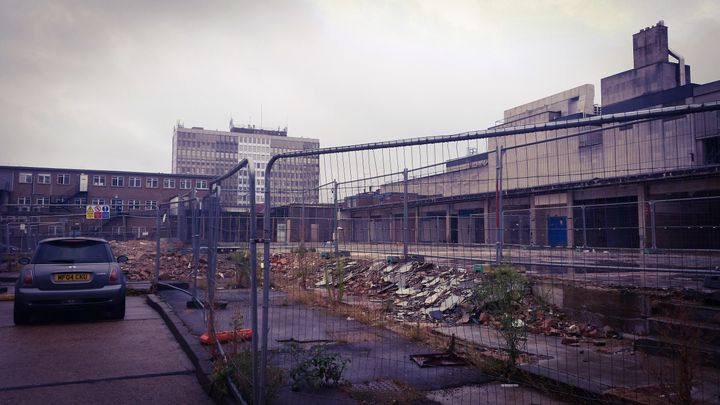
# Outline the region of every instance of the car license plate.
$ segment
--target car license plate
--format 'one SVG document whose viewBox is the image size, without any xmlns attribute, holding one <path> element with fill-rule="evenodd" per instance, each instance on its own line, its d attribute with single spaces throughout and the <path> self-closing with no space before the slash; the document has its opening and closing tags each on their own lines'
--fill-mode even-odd
<svg viewBox="0 0 720 405">
<path fill-rule="evenodd" d="M 91 280 L 91 276 L 90 273 L 60 273 L 52 275 L 55 282 L 86 282 Z"/>
</svg>

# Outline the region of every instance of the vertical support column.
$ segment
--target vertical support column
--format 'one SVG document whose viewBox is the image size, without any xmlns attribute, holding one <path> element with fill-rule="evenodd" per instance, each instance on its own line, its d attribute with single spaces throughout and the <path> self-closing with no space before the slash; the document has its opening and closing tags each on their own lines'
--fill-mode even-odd
<svg viewBox="0 0 720 405">
<path fill-rule="evenodd" d="M 264 236 L 263 241 L 263 292 L 261 349 L 261 360 L 259 370 L 259 375 L 260 382 L 258 388 L 261 401 L 258 403 L 263 404 L 262 394 L 264 390 L 268 357 L 267 349 L 268 347 L 269 319 L 270 269 L 270 245 L 272 237 L 271 214 L 272 207 L 271 194 L 271 181 L 272 167 L 275 159 L 271 158 L 265 169 L 265 189 L 264 202 L 265 206 L 264 210 L 263 227 Z"/>
<path fill-rule="evenodd" d="M 586 207 L 583 205 L 582 207 L 581 205 L 582 223 L 583 244 L 583 247 L 588 247 L 587 236 L 587 230 L 586 211 Z"/>
<path fill-rule="evenodd" d="M 568 191 L 566 198 L 566 219 L 567 217 L 566 226 L 566 231 L 567 247 L 571 248 L 575 246 L 574 235 L 574 221 L 573 217 L 574 213 L 573 207 L 574 201 L 574 195 L 572 191 Z M 573 224 L 571 227 L 571 223 Z"/>
<path fill-rule="evenodd" d="M 502 173 L 502 162 L 503 148 L 499 144 L 496 149 L 496 225 L 497 229 L 496 252 L 496 263 L 499 264 L 502 262 L 503 254 L 504 232 L 503 204 Z"/>
<path fill-rule="evenodd" d="M 451 227 L 452 217 L 451 213 L 453 208 L 451 203 L 447 205 L 446 213 L 445 234 L 446 243 L 451 243 L 452 241 L 452 231 Z"/>
<path fill-rule="evenodd" d="M 651 230 L 651 237 L 652 247 L 653 251 L 657 249 L 656 232 L 656 202 L 651 200 L 649 203 L 650 207 Z"/>
<path fill-rule="evenodd" d="M 193 198 L 191 201 L 191 218 L 192 246 L 193 256 L 192 260 L 193 272 L 193 298 L 197 299 L 197 283 L 199 260 L 199 236 L 197 214 L 197 208 L 198 202 L 195 196 L 195 191 L 193 191 Z"/>
<path fill-rule="evenodd" d="M 529 197 L 530 201 L 530 246 L 534 246 L 538 244 L 537 233 L 538 235 L 537 227 L 536 208 L 535 201 L 535 197 L 536 196 L 532 195 Z"/>
<path fill-rule="evenodd" d="M 183 230 L 182 225 L 183 221 L 181 221 L 182 216 L 183 218 L 184 208 L 184 204 L 185 203 L 181 202 L 181 197 L 182 196 L 178 195 L 177 208 L 177 212 L 176 216 L 177 226 L 176 237 L 179 239 L 184 241 L 185 238 L 182 231 Z"/>
<path fill-rule="evenodd" d="M 408 191 L 408 170 L 406 167 L 403 172 L 403 180 L 404 184 L 403 189 L 403 217 L 402 228 L 403 250 L 403 258 L 407 260 L 408 252 L 409 226 Z"/>
<path fill-rule="evenodd" d="M 5 251 L 8 252 L 9 252 L 9 246 L 11 245 L 10 238 L 10 225 L 8 222 L 5 227 L 4 238 L 5 238 L 5 242 L 4 242 L 6 246 Z"/>
<path fill-rule="evenodd" d="M 420 207 L 416 207 L 415 212 L 415 233 L 414 231 L 415 237 L 415 241 L 417 244 L 420 240 L 420 218 L 421 212 Z"/>
<path fill-rule="evenodd" d="M 155 226 L 156 246 L 156 252 L 154 273 L 153 282 L 153 289 L 157 289 L 157 283 L 159 282 L 160 264 L 160 253 L 161 249 L 160 244 L 160 229 L 161 225 L 160 212 L 160 207 L 159 202 L 156 206 L 156 222 Z"/>
<path fill-rule="evenodd" d="M 491 233 L 490 225 L 491 223 L 489 215 L 490 207 L 490 200 L 486 198 L 483 202 L 483 242 L 486 244 L 490 243 L 491 237 L 490 239 Z"/>
<path fill-rule="evenodd" d="M 262 394 L 263 390 L 260 385 L 258 350 L 259 346 L 258 337 L 257 275 L 257 231 L 256 208 L 256 195 L 255 164 L 248 164 L 249 192 L 249 253 L 250 257 L 251 299 L 252 362 L 253 403 L 259 404 L 263 401 Z"/>
<path fill-rule="evenodd" d="M 647 213 L 649 211 L 646 188 L 642 183 L 637 188 L 637 202 L 638 230 L 639 246 L 641 254 L 643 254 L 648 245 L 647 240 Z"/>
<path fill-rule="evenodd" d="M 334 246 L 334 254 L 336 258 L 339 253 L 339 247 L 338 242 L 340 230 L 338 224 L 338 214 L 339 216 L 338 207 L 338 182 L 335 180 L 333 180 L 333 202 L 334 206 L 333 225 L 333 230 L 334 238 L 333 242 Z"/>
<path fill-rule="evenodd" d="M 300 230 L 300 239 L 299 239 L 301 246 L 305 247 L 304 246 L 305 242 L 305 230 L 306 232 L 305 225 L 305 193 L 304 189 L 302 194 L 301 215 L 301 222 L 299 232 Z"/>
</svg>

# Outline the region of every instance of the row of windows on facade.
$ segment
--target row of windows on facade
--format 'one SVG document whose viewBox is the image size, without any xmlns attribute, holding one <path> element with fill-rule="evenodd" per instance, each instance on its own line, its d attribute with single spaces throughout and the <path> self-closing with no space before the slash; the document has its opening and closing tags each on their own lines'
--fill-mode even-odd
<svg viewBox="0 0 720 405">
<path fill-rule="evenodd" d="M 125 187 L 125 176 L 111 176 L 110 187 Z M 92 175 L 92 182 L 93 186 L 106 186 L 106 175 Z M 142 186 L 142 178 L 138 177 L 128 176 L 128 187 L 139 188 Z M 37 184 L 51 184 L 51 174 L 36 174 Z M 70 174 L 57 174 L 56 183 L 62 185 L 70 185 Z M 32 173 L 19 173 L 19 183 L 33 183 L 33 177 Z M 146 188 L 159 188 L 159 178 L 155 177 L 148 177 L 146 180 Z M 176 179 L 170 178 L 163 178 L 163 188 L 173 189 L 176 188 Z M 179 179 L 179 189 L 192 189 L 192 179 Z M 195 189 L 208 189 L 208 184 L 207 180 L 195 180 Z"/>
<path fill-rule="evenodd" d="M 186 140 L 182 138 L 177 141 L 177 147 L 188 148 L 205 148 L 212 147 L 216 149 L 233 149 L 237 148 L 237 143 L 230 141 L 215 141 L 217 142 L 209 141 L 210 142 L 198 141 Z"/>
<path fill-rule="evenodd" d="M 143 207 L 147 210 L 154 210 L 157 206 L 157 200 L 145 200 L 143 206 L 143 201 L 131 199 L 125 204 L 124 200 L 113 198 L 109 199 L 101 198 L 94 198 L 90 200 L 91 205 L 106 205 L 109 200 L 110 206 L 118 211 L 122 211 L 124 207 L 133 210 L 137 210 Z M 38 210 L 42 207 L 53 205 L 66 205 L 71 202 L 63 198 L 56 198 L 51 202 L 50 197 L 36 197 L 34 209 Z M 32 205 L 32 197 L 18 197 L 17 202 L 20 211 L 30 211 L 30 205 Z M 72 204 L 78 207 L 85 208 L 88 202 L 87 198 L 78 197 L 73 200 Z"/>
<path fill-rule="evenodd" d="M 200 148 L 207 147 L 228 147 L 236 145 L 237 143 L 248 144 L 256 144 L 269 145 L 271 140 L 269 138 L 259 137 L 252 137 L 229 135 L 197 135 L 203 139 L 201 140 L 196 140 L 195 134 L 179 134 L 177 144 L 181 147 L 196 147 Z"/>
<path fill-rule="evenodd" d="M 65 236 L 69 231 L 67 225 L 47 225 L 47 230 L 46 235 L 51 236 Z M 147 233 L 147 227 L 130 227 L 130 233 L 139 238 L 143 236 Z M 122 226 L 113 226 L 111 230 L 113 235 L 122 235 L 126 233 L 126 227 Z M 43 230 L 37 225 L 29 225 L 28 230 L 31 234 Z M 88 230 L 91 232 L 101 232 L 104 230 L 100 227 L 92 227 Z"/>
<path fill-rule="evenodd" d="M 192 158 L 199 159 L 227 159 L 225 160 L 237 159 L 237 152 L 222 152 L 212 151 L 200 150 L 178 149 L 178 158 L 183 159 L 181 158 L 192 159 Z"/>
</svg>

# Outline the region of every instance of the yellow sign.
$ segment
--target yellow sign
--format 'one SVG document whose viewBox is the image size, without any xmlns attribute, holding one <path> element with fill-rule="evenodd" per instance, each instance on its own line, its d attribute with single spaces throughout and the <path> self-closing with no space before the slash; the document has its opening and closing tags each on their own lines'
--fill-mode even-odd
<svg viewBox="0 0 720 405">
<path fill-rule="evenodd" d="M 94 219 L 94 211 L 93 206 L 88 205 L 86 209 L 86 219 Z"/>
</svg>

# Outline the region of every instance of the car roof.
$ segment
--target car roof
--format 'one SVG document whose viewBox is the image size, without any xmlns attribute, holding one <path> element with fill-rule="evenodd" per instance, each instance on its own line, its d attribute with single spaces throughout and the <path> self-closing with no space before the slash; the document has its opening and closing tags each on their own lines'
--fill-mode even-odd
<svg viewBox="0 0 720 405">
<path fill-rule="evenodd" d="M 48 238 L 40 241 L 39 243 L 45 243 L 59 241 L 91 241 L 107 243 L 106 239 L 91 237 L 58 237 L 54 238 Z"/>
</svg>

